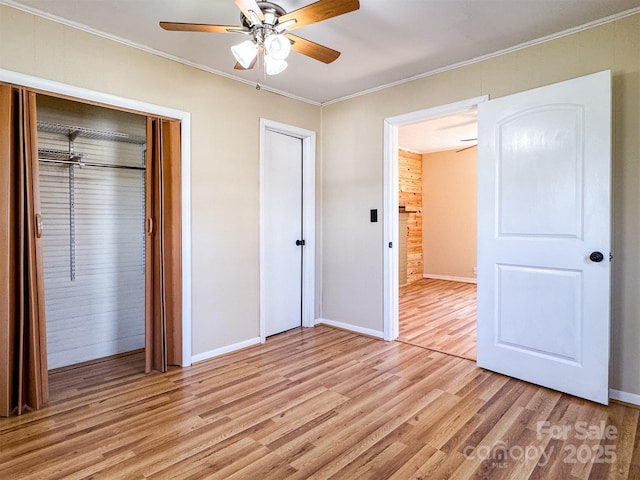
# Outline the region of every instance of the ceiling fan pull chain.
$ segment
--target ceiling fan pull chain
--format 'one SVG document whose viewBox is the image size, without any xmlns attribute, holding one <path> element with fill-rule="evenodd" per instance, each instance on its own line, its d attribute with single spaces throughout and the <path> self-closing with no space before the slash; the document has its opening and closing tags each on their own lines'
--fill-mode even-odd
<svg viewBox="0 0 640 480">
<path fill-rule="evenodd" d="M 259 56 L 260 54 L 258 51 L 258 58 L 256 62 L 256 70 L 255 68 L 256 76 L 256 90 L 260 90 L 261 89 L 260 80 L 260 60 Z"/>
<path fill-rule="evenodd" d="M 261 49 L 259 49 L 257 54 L 256 69 L 256 78 L 257 76 L 256 90 L 260 90 L 261 88 L 261 81 L 262 77 L 261 72 L 263 62 L 262 59 L 262 54 Z"/>
</svg>

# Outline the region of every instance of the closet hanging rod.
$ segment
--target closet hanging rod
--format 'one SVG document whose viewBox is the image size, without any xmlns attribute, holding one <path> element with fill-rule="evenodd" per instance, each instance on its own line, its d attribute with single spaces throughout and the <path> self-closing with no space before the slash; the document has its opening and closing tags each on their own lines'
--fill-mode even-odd
<svg viewBox="0 0 640 480">
<path fill-rule="evenodd" d="M 61 164 L 73 165 L 81 167 L 87 166 L 88 167 L 99 167 L 121 169 L 146 170 L 146 168 L 142 166 L 135 166 L 112 164 L 101 163 L 87 162 L 81 161 L 81 162 L 66 160 L 58 160 L 43 158 L 39 158 L 40 162 L 50 163 Z"/>
</svg>

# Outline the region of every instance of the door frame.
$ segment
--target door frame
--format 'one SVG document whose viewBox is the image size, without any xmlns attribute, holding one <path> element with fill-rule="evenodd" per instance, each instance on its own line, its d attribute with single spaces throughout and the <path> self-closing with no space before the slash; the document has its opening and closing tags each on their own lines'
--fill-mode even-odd
<svg viewBox="0 0 640 480">
<path fill-rule="evenodd" d="M 302 140 L 302 212 L 302 237 L 305 241 L 302 264 L 302 327 L 313 327 L 315 316 L 315 206 L 316 132 L 270 120 L 260 117 L 260 191 L 259 195 L 260 207 L 260 302 L 259 324 L 260 342 L 265 343 L 266 320 L 264 315 L 265 309 L 264 301 L 267 289 L 263 278 L 265 253 L 264 248 L 264 179 L 265 157 L 265 136 L 267 131 L 284 134 Z"/>
<path fill-rule="evenodd" d="M 191 301 L 191 142 L 191 114 L 188 112 L 92 90 L 7 70 L 0 69 L 0 81 L 7 83 L 31 88 L 44 93 L 51 93 L 86 101 L 128 110 L 175 119 L 181 122 L 181 230 L 182 296 L 182 354 L 181 367 L 190 366 L 192 362 L 192 348 L 191 339 L 192 323 L 191 314 L 192 310 Z"/>
<path fill-rule="evenodd" d="M 385 251 L 383 255 L 383 338 L 388 341 L 395 340 L 399 334 L 399 307 L 398 256 L 399 234 L 398 227 L 399 215 L 398 206 L 399 184 L 398 133 L 399 127 L 419 122 L 426 120 L 463 112 L 477 107 L 478 104 L 489 100 L 488 94 L 456 102 L 386 118 L 384 120 L 384 136 L 383 213 L 385 221 L 383 238 L 384 242 L 383 247 Z"/>
</svg>

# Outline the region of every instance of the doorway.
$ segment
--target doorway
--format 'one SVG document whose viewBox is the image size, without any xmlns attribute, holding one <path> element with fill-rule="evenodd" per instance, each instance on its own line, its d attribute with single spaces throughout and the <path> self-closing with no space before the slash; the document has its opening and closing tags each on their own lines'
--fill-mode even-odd
<svg viewBox="0 0 640 480">
<path fill-rule="evenodd" d="M 477 193 L 477 110 L 472 108 L 460 112 L 399 126 L 398 180 L 399 224 L 398 264 L 399 268 L 399 341 L 462 357 L 475 361 L 476 317 Z"/>
<path fill-rule="evenodd" d="M 312 327 L 315 316 L 315 132 L 261 118 L 260 130 L 260 335 L 262 343 L 269 336 L 297 327 Z"/>
<path fill-rule="evenodd" d="M 400 283 L 399 278 L 399 249 L 392 247 L 400 245 L 400 205 L 399 152 L 401 147 L 399 134 L 402 127 L 423 123 L 429 120 L 440 119 L 457 115 L 474 110 L 478 104 L 487 100 L 488 96 L 482 96 L 446 105 L 389 118 L 385 120 L 385 168 L 384 175 L 385 179 L 384 200 L 385 217 L 388 221 L 385 226 L 385 238 L 389 248 L 388 254 L 384 256 L 384 339 L 389 340 L 394 340 L 398 338 L 400 333 L 399 316 Z M 448 278 L 444 277 L 439 280 L 456 280 L 456 278 Z"/>
<path fill-rule="evenodd" d="M 479 105 L 478 200 L 478 275 L 480 286 L 478 301 L 477 363 L 480 367 L 601 403 L 608 403 L 608 385 L 610 318 L 610 263 L 605 261 L 611 240 L 611 71 L 605 71 L 516 93 L 487 102 L 485 98 L 385 119 L 385 211 L 389 220 L 385 227 L 390 249 L 384 257 L 385 275 L 384 339 L 396 339 L 398 335 L 397 267 L 398 256 L 393 247 L 399 237 L 396 214 L 398 127 L 430 117 L 436 111 L 441 115 Z"/>
</svg>

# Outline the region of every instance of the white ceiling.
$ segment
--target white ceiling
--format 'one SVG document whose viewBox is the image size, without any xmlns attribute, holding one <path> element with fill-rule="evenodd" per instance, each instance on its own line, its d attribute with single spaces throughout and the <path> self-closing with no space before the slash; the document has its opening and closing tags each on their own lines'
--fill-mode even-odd
<svg viewBox="0 0 640 480">
<path fill-rule="evenodd" d="M 295 34 L 343 52 L 336 61 L 327 65 L 293 52 L 288 60 L 289 68 L 279 75 L 258 79 L 255 71 L 244 72 L 233 69 L 235 62 L 229 48 L 243 40 L 244 36 L 229 34 L 178 32 L 167 32 L 157 25 L 161 21 L 238 25 L 241 13 L 231 0 L 1 0 L 0 4 L 12 6 L 169 57 L 223 75 L 254 84 L 259 80 L 263 88 L 317 104 L 321 104 L 424 75 L 439 70 L 552 37 L 618 16 L 640 11 L 640 0 L 360 0 L 360 10 L 295 30 Z M 459 140 L 477 137 L 476 112 L 472 111 L 399 128 L 400 147 L 422 153 L 462 148 L 473 143 Z M 288 12 L 310 4 L 314 0 L 273 0 Z"/>
<path fill-rule="evenodd" d="M 477 110 L 471 110 L 452 115 L 432 119 L 409 125 L 404 125 L 399 128 L 399 147 L 419 153 L 429 153 L 447 150 L 465 148 L 477 144 Z"/>
<path fill-rule="evenodd" d="M 573 29 L 634 9 L 640 11 L 640 0 L 360 0 L 360 10 L 295 30 L 295 34 L 343 52 L 334 63 L 327 65 L 296 53 L 290 56 L 288 69 L 280 75 L 269 77 L 261 82 L 264 87 L 316 103 L 323 103 L 418 76 Z M 228 47 L 243 40 L 243 36 L 231 34 L 168 32 L 158 26 L 159 21 L 225 24 L 239 24 L 239 12 L 232 0 L 0 0 L 0 2 L 109 36 L 212 71 L 253 83 L 257 80 L 255 72 L 242 72 L 232 69 L 235 63 Z M 314 0 L 274 0 L 289 12 L 306 5 Z"/>
</svg>

